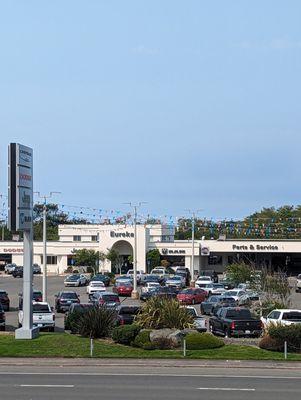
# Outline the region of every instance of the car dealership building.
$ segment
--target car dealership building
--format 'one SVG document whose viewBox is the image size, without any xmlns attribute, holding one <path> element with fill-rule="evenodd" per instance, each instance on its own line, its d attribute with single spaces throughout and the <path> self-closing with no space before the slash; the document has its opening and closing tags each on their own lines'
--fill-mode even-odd
<svg viewBox="0 0 301 400">
<path fill-rule="evenodd" d="M 301 273 L 301 240 L 251 240 L 237 239 L 233 240 L 222 238 L 218 240 L 195 240 L 194 251 L 194 269 L 196 273 L 208 270 L 214 270 L 221 273 L 230 262 L 243 261 L 253 263 L 259 268 L 263 266 L 285 269 L 289 273 Z M 63 273 L 68 266 L 72 266 L 74 262 L 74 250 L 85 248 L 106 253 L 111 249 L 115 249 L 126 261 L 128 257 L 133 255 L 133 250 L 135 243 L 134 227 L 130 225 L 94 225 L 59 225 L 59 241 L 48 241 L 47 246 L 47 259 L 48 271 L 54 273 Z M 158 249 L 162 259 L 166 259 L 173 265 L 184 265 L 190 268 L 192 257 L 192 240 L 174 240 L 175 231 L 174 227 L 159 224 L 153 225 L 137 224 L 137 264 L 139 270 L 147 270 L 146 254 L 149 250 Z M 15 241 L 2 241 L 0 245 L 0 265 L 11 263 L 23 266 L 23 242 Z M 42 264 L 43 242 L 34 242 L 34 263 Z M 101 269 L 111 271 L 111 265 L 108 260 L 101 264 Z"/>
</svg>

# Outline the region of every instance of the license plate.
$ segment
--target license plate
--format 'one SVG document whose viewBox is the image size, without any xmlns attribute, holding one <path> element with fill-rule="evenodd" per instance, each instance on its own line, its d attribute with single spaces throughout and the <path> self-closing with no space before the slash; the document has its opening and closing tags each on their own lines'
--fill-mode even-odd
<svg viewBox="0 0 301 400">
<path fill-rule="evenodd" d="M 250 330 L 246 330 L 245 332 L 246 334 L 250 334 L 251 333 Z"/>
</svg>

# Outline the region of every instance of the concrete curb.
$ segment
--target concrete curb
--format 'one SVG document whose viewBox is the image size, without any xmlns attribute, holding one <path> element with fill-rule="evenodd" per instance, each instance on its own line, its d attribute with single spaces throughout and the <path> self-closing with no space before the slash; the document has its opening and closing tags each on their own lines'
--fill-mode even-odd
<svg viewBox="0 0 301 400">
<path fill-rule="evenodd" d="M 120 359 L 98 358 L 97 359 L 81 358 L 72 359 L 70 358 L 13 358 L 0 358 L 0 366 L 29 366 L 41 366 L 80 367 L 155 367 L 168 368 L 172 367 L 191 368 L 227 368 L 250 369 L 266 369 L 289 370 L 301 370 L 301 363 L 292 361 L 283 362 L 267 361 L 250 361 L 228 360 L 216 360 L 212 361 L 208 360 L 185 360 L 147 359 Z"/>
</svg>

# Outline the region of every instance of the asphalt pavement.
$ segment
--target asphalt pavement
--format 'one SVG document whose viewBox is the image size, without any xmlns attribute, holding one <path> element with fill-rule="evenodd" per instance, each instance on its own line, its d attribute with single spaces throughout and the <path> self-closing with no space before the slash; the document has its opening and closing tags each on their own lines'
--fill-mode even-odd
<svg viewBox="0 0 301 400">
<path fill-rule="evenodd" d="M 121 398 L 125 400 L 136 399 L 152 400 L 160 398 L 170 400 L 184 399 L 233 400 L 248 399 L 282 400 L 285 396 L 290 395 L 297 399 L 301 396 L 301 364 L 291 369 L 290 364 L 274 366 L 270 363 L 241 364 L 237 367 L 230 363 L 204 363 L 196 361 L 174 360 L 155 361 L 151 360 L 104 360 L 103 365 L 100 360 L 87 362 L 80 360 L 67 361 L 62 359 L 56 359 L 56 365 L 51 361 L 40 359 L 30 363 L 28 359 L 10 360 L 0 359 L 0 382 L 1 398 L 10 399 L 52 400 L 56 398 L 73 399 L 117 399 Z"/>
</svg>

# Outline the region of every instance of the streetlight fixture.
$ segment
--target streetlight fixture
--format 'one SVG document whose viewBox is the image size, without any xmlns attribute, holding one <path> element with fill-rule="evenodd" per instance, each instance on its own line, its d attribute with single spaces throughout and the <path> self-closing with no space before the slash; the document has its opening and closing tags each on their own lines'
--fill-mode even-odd
<svg viewBox="0 0 301 400">
<path fill-rule="evenodd" d="M 40 198 L 44 199 L 43 206 L 43 277 L 42 290 L 43 302 L 47 302 L 47 234 L 46 227 L 47 205 L 47 199 L 51 199 L 54 194 L 59 194 L 62 192 L 58 192 L 52 191 L 47 195 L 41 195 L 40 192 L 35 192 Z"/>
<path fill-rule="evenodd" d="M 133 202 L 123 203 L 127 204 L 134 209 L 134 244 L 133 265 L 134 269 L 133 280 L 133 290 L 131 296 L 132 299 L 138 299 L 139 297 L 138 291 L 137 288 L 137 209 L 142 206 L 140 205 L 146 204 L 146 202 L 138 202 L 137 204 L 131 203 Z"/>
</svg>

